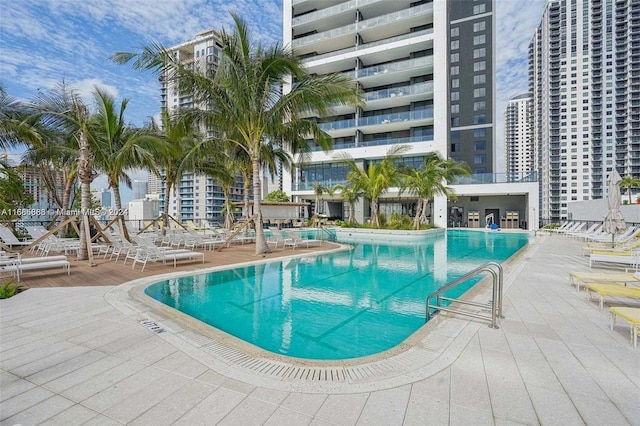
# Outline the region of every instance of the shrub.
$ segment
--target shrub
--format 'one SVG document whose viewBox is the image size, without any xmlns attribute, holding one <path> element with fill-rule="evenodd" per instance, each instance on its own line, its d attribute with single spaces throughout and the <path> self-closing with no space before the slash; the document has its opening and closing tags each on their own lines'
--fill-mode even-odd
<svg viewBox="0 0 640 426">
<path fill-rule="evenodd" d="M 22 289 L 20 285 L 14 284 L 12 280 L 10 280 L 4 284 L 0 285 L 0 299 L 6 299 L 12 297 Z"/>
<path fill-rule="evenodd" d="M 283 191 L 279 190 L 276 190 L 271 192 L 265 197 L 264 201 L 277 202 L 289 202 L 290 200 L 289 196 Z"/>
</svg>

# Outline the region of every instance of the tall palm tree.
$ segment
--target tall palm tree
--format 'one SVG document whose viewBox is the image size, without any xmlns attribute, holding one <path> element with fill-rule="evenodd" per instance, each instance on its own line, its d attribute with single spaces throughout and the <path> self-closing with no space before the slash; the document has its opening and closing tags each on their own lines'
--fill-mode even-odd
<svg viewBox="0 0 640 426">
<path fill-rule="evenodd" d="M 90 207 L 90 185 L 97 175 L 93 162 L 93 157 L 90 147 L 95 139 L 90 129 L 88 110 L 76 92 L 63 89 L 61 93 L 49 95 L 41 94 L 36 101 L 30 108 L 33 112 L 30 116 L 30 120 L 45 128 L 58 130 L 73 138 L 77 141 L 76 155 L 77 161 L 76 172 L 81 184 L 81 214 L 88 214 Z M 88 248 L 86 236 L 88 231 L 83 217 L 81 215 L 80 238 L 80 245 L 78 251 L 78 260 L 86 260 L 88 256 Z"/>
<path fill-rule="evenodd" d="M 627 193 L 629 200 L 629 204 L 633 203 L 632 202 L 631 195 L 631 189 L 634 188 L 640 188 L 640 179 L 634 177 L 630 175 L 625 175 L 619 184 L 620 188 L 625 188 L 627 189 Z"/>
<path fill-rule="evenodd" d="M 186 69 L 174 60 L 167 50 L 157 45 L 145 48 L 141 54 L 120 53 L 113 56 L 114 62 L 125 63 L 135 59 L 134 68 L 155 70 L 166 74 L 169 78 L 176 76 L 182 89 L 193 93 L 195 103 L 212 106 L 210 110 L 201 112 L 202 122 L 222 130 L 234 129 L 230 141 L 246 152 L 251 162 L 252 170 L 253 200 L 256 229 L 256 254 L 269 252 L 262 226 L 260 173 L 262 160 L 262 145 L 269 139 L 300 145 L 300 135 L 312 136 L 321 147 L 328 149 L 332 140 L 319 126 L 316 121 L 305 117 L 311 110 L 321 117 L 327 116 L 331 105 L 362 102 L 355 83 L 338 74 L 321 76 L 312 76 L 304 69 L 300 59 L 279 44 L 265 47 L 252 41 L 246 24 L 237 14 L 231 14 L 236 28 L 234 32 L 220 31 L 222 50 L 219 64 L 214 75 L 204 74 L 197 70 Z M 290 92 L 283 94 L 281 88 L 292 77 L 294 81 Z"/>
<path fill-rule="evenodd" d="M 414 229 L 420 229 L 420 225 L 428 223 L 427 214 L 427 207 L 429 202 L 437 195 L 443 195 L 449 197 L 455 197 L 453 190 L 446 186 L 446 181 L 450 181 L 457 176 L 470 174 L 471 172 L 466 163 L 458 162 L 448 159 L 442 159 L 437 153 L 432 153 L 426 156 L 424 163 L 420 169 L 410 168 L 406 168 L 402 170 L 403 178 L 403 182 L 400 189 L 400 194 L 406 191 L 413 195 L 418 197 L 416 212 L 413 223 Z"/>
<path fill-rule="evenodd" d="M 401 175 L 395 165 L 395 162 L 401 154 L 411 149 L 408 145 L 397 145 L 388 149 L 386 155 L 381 161 L 369 164 L 366 170 L 359 167 L 356 161 L 348 153 L 342 153 L 336 157 L 346 164 L 349 170 L 347 174 L 347 179 L 355 190 L 359 190 L 363 192 L 370 201 L 371 215 L 371 223 L 374 228 L 380 228 L 378 213 L 379 209 L 379 198 L 392 187 L 397 186 L 401 183 Z"/>
<path fill-rule="evenodd" d="M 162 228 L 164 233 L 166 227 L 169 227 L 169 208 L 171 192 L 180 181 L 184 173 L 194 171 L 196 162 L 203 150 L 202 139 L 194 124 L 192 117 L 184 115 L 170 114 L 167 109 L 162 109 L 160 118 L 162 123 L 157 123 L 153 119 L 150 124 L 150 128 L 169 145 L 172 149 L 156 159 L 157 163 L 157 174 L 162 176 L 165 183 L 164 194 L 164 200 L 162 216 Z"/>
<path fill-rule="evenodd" d="M 94 92 L 94 100 L 97 111 L 90 121 L 90 130 L 92 134 L 90 146 L 94 159 L 95 167 L 106 175 L 110 187 L 113 191 L 115 207 L 125 237 L 129 237 L 124 221 L 120 188 L 121 182 L 131 189 L 132 183 L 127 171 L 136 168 L 142 168 L 154 172 L 156 168 L 157 158 L 165 154 L 168 150 L 167 145 L 163 140 L 147 130 L 134 128 L 125 122 L 124 114 L 128 103 L 128 99 L 123 99 L 117 108 L 114 98 L 97 87 Z"/>
</svg>

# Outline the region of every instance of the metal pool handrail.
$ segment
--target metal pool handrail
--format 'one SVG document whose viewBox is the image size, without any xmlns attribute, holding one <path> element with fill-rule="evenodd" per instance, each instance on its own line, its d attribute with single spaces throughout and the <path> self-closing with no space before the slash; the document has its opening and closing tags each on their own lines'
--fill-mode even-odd
<svg viewBox="0 0 640 426">
<path fill-rule="evenodd" d="M 455 313 L 481 319 L 491 320 L 490 328 L 500 328 L 497 324 L 497 318 L 503 318 L 502 313 L 503 272 L 502 266 L 496 262 L 488 262 L 449 283 L 427 296 L 426 301 L 426 321 L 430 320 L 432 315 L 440 311 Z M 492 275 L 492 289 L 491 316 L 489 317 L 474 312 L 441 306 L 441 300 L 480 307 L 486 307 L 481 303 L 450 298 L 440 295 L 445 292 L 486 271 Z M 436 304 L 432 306 L 431 301 L 434 297 L 436 300 Z M 434 310 L 433 314 L 431 311 L 432 307 Z"/>
</svg>

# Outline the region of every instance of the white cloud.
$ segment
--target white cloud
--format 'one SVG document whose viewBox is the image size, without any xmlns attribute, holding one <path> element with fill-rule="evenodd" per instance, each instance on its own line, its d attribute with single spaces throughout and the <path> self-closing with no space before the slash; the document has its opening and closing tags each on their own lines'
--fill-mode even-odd
<svg viewBox="0 0 640 426">
<path fill-rule="evenodd" d="M 99 79 L 93 78 L 91 79 L 85 79 L 75 82 L 71 82 L 71 86 L 81 97 L 85 105 L 93 105 L 94 101 L 93 94 L 96 88 L 98 88 L 111 96 L 117 100 L 119 97 L 119 89 L 105 83 Z"/>
</svg>

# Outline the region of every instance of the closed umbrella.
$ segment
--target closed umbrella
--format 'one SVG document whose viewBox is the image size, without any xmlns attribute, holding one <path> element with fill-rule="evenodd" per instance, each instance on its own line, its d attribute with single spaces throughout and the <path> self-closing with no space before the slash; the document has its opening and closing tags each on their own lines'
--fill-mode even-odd
<svg viewBox="0 0 640 426">
<path fill-rule="evenodd" d="M 603 230 L 612 235 L 612 247 L 614 246 L 615 234 L 623 232 L 626 228 L 625 220 L 620 211 L 621 199 L 619 184 L 621 180 L 619 173 L 614 169 L 609 176 L 608 189 L 608 207 L 609 209 L 603 223 Z"/>
</svg>

